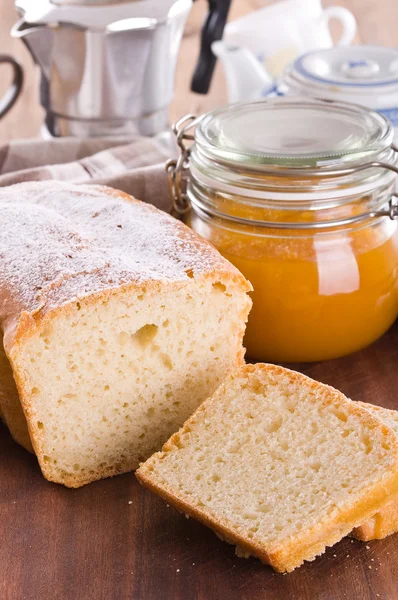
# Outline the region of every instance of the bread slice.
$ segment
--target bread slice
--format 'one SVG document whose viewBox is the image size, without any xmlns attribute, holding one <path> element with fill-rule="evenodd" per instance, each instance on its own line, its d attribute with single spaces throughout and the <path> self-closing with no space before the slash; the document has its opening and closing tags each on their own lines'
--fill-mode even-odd
<svg viewBox="0 0 398 600">
<path fill-rule="evenodd" d="M 394 433 L 366 410 L 329 386 L 314 381 L 303 375 L 277 366 L 258 364 L 244 366 L 226 380 L 211 398 L 204 402 L 179 431 L 170 438 L 161 451 L 146 461 L 135 474 L 139 481 L 181 511 L 196 518 L 213 529 L 218 535 L 239 547 L 241 554 L 254 555 L 280 572 L 291 571 L 307 560 L 312 560 L 375 512 L 391 493 L 398 492 L 398 445 Z"/>
<path fill-rule="evenodd" d="M 218 386 L 230 371 L 243 363 L 242 339 L 251 302 L 247 292 L 252 288 L 245 278 L 209 244 L 180 222 L 149 205 L 109 188 L 53 182 L 21 184 L 0 190 L 0 317 L 4 351 L 0 353 L 0 411 L 15 440 L 36 452 L 43 473 L 47 479 L 73 487 L 133 469 L 162 445 Z"/>
<path fill-rule="evenodd" d="M 368 541 L 376 539 L 381 539 L 389 535 L 398 531 L 398 497 L 389 502 L 370 519 L 359 527 L 355 528 L 351 535 L 356 538 L 362 541 Z M 382 421 L 386 425 L 392 429 L 398 438 L 398 411 L 384 408 L 367 403 L 358 403 L 364 408 L 368 410 Z"/>
</svg>

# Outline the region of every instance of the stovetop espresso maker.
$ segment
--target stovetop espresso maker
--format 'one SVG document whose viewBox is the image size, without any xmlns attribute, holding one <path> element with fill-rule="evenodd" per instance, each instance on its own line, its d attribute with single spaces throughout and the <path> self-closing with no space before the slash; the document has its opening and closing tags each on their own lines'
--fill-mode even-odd
<svg viewBox="0 0 398 600">
<path fill-rule="evenodd" d="M 194 0 L 86 0 L 16 0 L 16 6 L 22 18 L 13 27 L 11 34 L 23 40 L 41 71 L 41 102 L 45 110 L 47 131 L 53 136 L 108 136 L 155 135 L 169 129 L 168 108 L 174 94 L 174 76 L 177 56 L 185 22 Z M 221 38 L 231 0 L 209 0 L 209 13 L 202 30 L 200 55 L 192 82 L 192 89 L 200 93 L 208 92 L 215 61 L 210 43 Z"/>
</svg>

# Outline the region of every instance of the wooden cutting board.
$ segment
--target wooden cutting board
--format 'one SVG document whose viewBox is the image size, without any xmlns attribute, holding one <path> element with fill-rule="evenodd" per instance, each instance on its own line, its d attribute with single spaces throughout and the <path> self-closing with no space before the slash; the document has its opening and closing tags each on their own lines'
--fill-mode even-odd
<svg viewBox="0 0 398 600">
<path fill-rule="evenodd" d="M 132 473 L 91 484 L 76 491 L 44 481 L 35 458 L 12 441 L 5 427 L 0 426 L 0 600 L 316 600 L 394 600 L 398 598 L 398 534 L 381 541 L 363 543 L 346 538 L 321 557 L 288 575 L 276 574 L 257 560 L 236 558 L 233 547 L 221 541 L 209 530 L 193 520 L 189 520 L 139 486 Z M 344 359 L 304 366 L 301 370 L 313 377 L 338 388 L 353 399 L 369 401 L 386 407 L 398 409 L 398 323 L 392 330 L 370 348 Z"/>
</svg>

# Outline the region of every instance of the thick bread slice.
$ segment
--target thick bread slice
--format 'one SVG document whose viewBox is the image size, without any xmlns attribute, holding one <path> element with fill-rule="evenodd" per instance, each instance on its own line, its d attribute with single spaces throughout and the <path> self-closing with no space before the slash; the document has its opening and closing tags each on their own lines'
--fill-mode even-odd
<svg viewBox="0 0 398 600">
<path fill-rule="evenodd" d="M 351 535 L 356 538 L 362 541 L 369 541 L 375 539 L 381 539 L 389 535 L 398 531 L 398 497 L 389 502 L 370 519 L 359 527 L 355 528 Z M 398 438 L 398 411 L 384 408 L 367 403 L 358 403 L 379 418 L 384 424 L 391 428 Z"/>
<path fill-rule="evenodd" d="M 259 364 L 244 366 L 228 378 L 212 397 L 203 403 L 178 433 L 174 434 L 159 452 L 146 461 L 135 474 L 140 482 L 175 506 L 179 510 L 200 520 L 223 538 L 239 547 L 248 555 L 255 555 L 278 571 L 291 571 L 306 560 L 312 560 L 370 516 L 387 500 L 389 495 L 398 491 L 398 445 L 394 433 L 366 410 L 337 391 L 300 374 L 277 366 Z"/>
<path fill-rule="evenodd" d="M 0 328 L 4 351 L 0 351 L 0 414 L 16 440 L 36 453 L 43 473 L 47 479 L 73 487 L 133 469 L 162 445 L 218 386 L 229 372 L 243 363 L 242 339 L 251 302 L 247 294 L 251 287 L 244 277 L 209 244 L 187 227 L 170 216 L 123 193 L 107 188 L 51 181 L 20 184 L 0 190 Z"/>
</svg>

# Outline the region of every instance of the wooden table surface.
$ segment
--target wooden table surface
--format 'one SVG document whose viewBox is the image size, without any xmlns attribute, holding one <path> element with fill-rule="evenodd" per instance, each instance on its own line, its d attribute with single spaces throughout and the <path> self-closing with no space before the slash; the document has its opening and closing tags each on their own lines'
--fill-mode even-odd
<svg viewBox="0 0 398 600">
<path fill-rule="evenodd" d="M 277 574 L 256 560 L 236 558 L 233 547 L 222 542 L 209 530 L 192 520 L 186 519 L 138 485 L 133 474 L 97 482 L 75 491 L 46 482 L 42 477 L 35 458 L 14 443 L 4 427 L 0 425 L 0 600 L 344 600 L 398 600 L 398 535 L 366 544 L 346 538 L 317 560 L 285 576 Z M 337 387 L 354 399 L 363 400 L 398 409 L 398 324 L 374 346 L 348 358 L 303 367 L 303 371 L 313 377 Z M 0 141 L 37 135 L 42 117 L 38 101 L 37 77 L 27 52 L 19 41 L 9 39 L 7 33 L 16 18 L 11 0 L 0 0 L 0 52 L 11 52 L 23 62 L 27 74 L 23 97 L 0 124 Z M 223 101 L 225 94 L 221 68 L 217 69 L 211 93 L 205 98 L 189 93 L 189 81 L 198 47 L 198 32 L 204 9 L 204 1 L 198 1 L 188 24 L 182 46 L 177 75 L 177 93 L 172 109 L 173 118 L 191 110 L 206 109 Z M 367 43 L 398 45 L 398 2 L 394 0 L 340 0 L 339 4 L 345 5 L 354 12 L 358 22 L 360 39 Z M 267 3 L 259 0 L 234 0 L 231 18 Z M 5 77 L 0 77 L 0 88 L 6 85 Z M 325 0 L 324 5 L 335 4 Z"/>
</svg>

